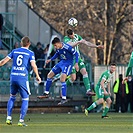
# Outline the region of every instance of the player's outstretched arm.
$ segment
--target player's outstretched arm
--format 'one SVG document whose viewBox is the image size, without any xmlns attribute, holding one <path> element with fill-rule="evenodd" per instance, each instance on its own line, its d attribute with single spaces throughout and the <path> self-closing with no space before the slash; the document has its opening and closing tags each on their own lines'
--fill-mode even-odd
<svg viewBox="0 0 133 133">
<path fill-rule="evenodd" d="M 82 43 L 84 43 L 84 39 L 81 40 L 76 42 L 66 42 L 73 47 L 74 47 Z"/>
<path fill-rule="evenodd" d="M 49 59 L 45 61 L 44 69 L 45 67 L 46 69 L 46 65 L 50 62 L 51 62 L 51 59 Z"/>
<path fill-rule="evenodd" d="M 88 41 L 84 40 L 84 45 L 85 43 L 88 47 L 95 48 L 104 49 L 104 46 L 102 45 L 96 45 Z"/>
<path fill-rule="evenodd" d="M 52 61 L 51 60 L 51 59 L 49 59 L 44 62 L 47 64 Z"/>
<path fill-rule="evenodd" d="M 0 66 L 2 66 L 7 63 L 10 59 L 8 56 L 6 57 L 0 61 Z"/>
</svg>

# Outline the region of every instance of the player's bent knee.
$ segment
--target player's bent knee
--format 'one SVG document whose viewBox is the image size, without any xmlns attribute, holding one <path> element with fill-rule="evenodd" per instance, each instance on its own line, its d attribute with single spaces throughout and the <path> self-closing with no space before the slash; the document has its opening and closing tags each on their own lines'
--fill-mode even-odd
<svg viewBox="0 0 133 133">
<path fill-rule="evenodd" d="M 16 97 L 16 95 L 10 94 L 10 96 L 15 97 Z"/>
<path fill-rule="evenodd" d="M 102 98 L 98 100 L 97 103 L 98 105 L 103 103 L 104 101 Z"/>
<path fill-rule="evenodd" d="M 71 80 L 73 83 L 76 79 L 77 78 L 71 78 Z"/>
<path fill-rule="evenodd" d="M 112 101 L 111 99 L 106 101 L 109 106 L 111 105 Z"/>
<path fill-rule="evenodd" d="M 51 71 L 50 71 L 47 76 L 47 78 L 52 78 L 55 74 Z"/>
<path fill-rule="evenodd" d="M 112 100 L 109 100 L 109 104 L 113 103 L 112 102 Z"/>
<path fill-rule="evenodd" d="M 62 82 L 65 82 L 66 81 L 66 77 L 64 77 L 60 78 L 61 83 Z"/>
</svg>

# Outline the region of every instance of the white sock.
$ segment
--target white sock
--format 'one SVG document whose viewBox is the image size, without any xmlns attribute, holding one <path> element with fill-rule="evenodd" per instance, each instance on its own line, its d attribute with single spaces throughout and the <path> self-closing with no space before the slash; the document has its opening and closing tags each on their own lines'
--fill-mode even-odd
<svg viewBox="0 0 133 133">
<path fill-rule="evenodd" d="M 24 122 L 24 120 L 22 119 L 20 119 L 19 122 Z"/>
<path fill-rule="evenodd" d="M 11 116 L 7 116 L 7 119 L 10 120 L 13 118 Z"/>
</svg>

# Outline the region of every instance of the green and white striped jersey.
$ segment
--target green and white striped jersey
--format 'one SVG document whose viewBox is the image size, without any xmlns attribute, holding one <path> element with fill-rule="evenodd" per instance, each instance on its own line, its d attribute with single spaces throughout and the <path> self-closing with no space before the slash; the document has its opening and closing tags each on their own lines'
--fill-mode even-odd
<svg viewBox="0 0 133 133">
<path fill-rule="evenodd" d="M 64 40 L 64 42 L 69 44 L 69 42 L 76 42 L 82 40 L 82 37 L 80 35 L 76 34 L 74 34 L 74 39 L 69 38 L 71 37 L 65 36 L 63 42 Z M 78 44 L 76 47 L 75 45 L 75 49 L 78 53 L 80 58 L 80 54 Z"/>
<path fill-rule="evenodd" d="M 114 75 L 110 73 L 110 70 L 106 70 L 108 71 L 103 72 L 97 84 L 99 87 L 101 82 L 103 79 L 105 80 L 104 85 L 105 88 L 107 88 L 107 85 L 110 81 L 113 76 Z"/>
</svg>

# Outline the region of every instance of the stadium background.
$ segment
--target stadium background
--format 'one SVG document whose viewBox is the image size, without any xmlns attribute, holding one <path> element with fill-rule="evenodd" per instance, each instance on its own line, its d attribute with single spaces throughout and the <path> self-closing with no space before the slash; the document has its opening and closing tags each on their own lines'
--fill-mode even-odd
<svg viewBox="0 0 133 133">
<path fill-rule="evenodd" d="M 21 37 L 25 35 L 28 35 L 32 41 L 32 46 L 29 48 L 31 49 L 35 46 L 38 41 L 45 43 L 43 44 L 47 44 L 49 43 L 52 36 L 52 35 L 56 35 L 62 39 L 63 35 L 55 28 L 51 25 L 42 17 L 36 12 L 27 4 L 22 0 L 1 0 L 0 3 L 0 12 L 3 16 L 4 20 L 4 24 L 2 30 L 2 40 L 4 48 L 5 49 L 0 51 L 0 59 L 2 59 L 5 55 L 11 51 L 15 42 L 20 42 Z M 31 94 L 29 107 L 34 110 L 37 111 L 42 111 L 42 109 L 46 111 L 47 112 L 54 112 L 58 111 L 61 112 L 66 112 L 70 110 L 74 112 L 82 112 L 86 104 L 90 104 L 93 99 L 86 97 L 85 93 L 85 89 L 82 82 L 82 79 L 77 79 L 75 83 L 68 89 L 68 97 L 72 100 L 66 106 L 60 107 L 60 108 L 56 106 L 58 101 L 59 101 L 60 95 L 60 84 L 57 82 L 53 84 L 50 95 L 50 99 L 44 100 L 37 100 L 36 97 L 37 95 L 42 94 L 44 86 L 42 82 L 42 84 L 38 86 L 35 82 L 34 78 L 34 74 L 30 75 L 30 85 L 32 96 Z M 11 68 L 11 61 L 10 63 L 0 68 L 0 97 L 1 105 L 0 103 L 1 111 L 1 112 L 5 112 L 5 109 L 6 105 L 9 95 L 9 86 L 10 84 L 9 79 L 9 75 Z M 102 71 L 108 69 L 108 65 L 95 65 L 92 63 L 90 58 L 82 53 L 83 58 L 86 64 L 87 70 L 88 71 L 90 80 L 93 88 L 99 77 Z M 118 65 L 112 81 L 111 84 L 111 88 L 116 78 L 118 78 L 119 73 L 122 73 L 124 76 L 127 65 L 125 64 L 123 65 Z M 17 101 L 15 105 L 16 112 L 17 111 L 19 111 L 17 109 L 20 105 L 21 98 L 17 97 Z M 113 111 L 113 106 L 112 104 L 111 110 Z M 112 98 L 114 99 L 114 95 Z"/>
</svg>

